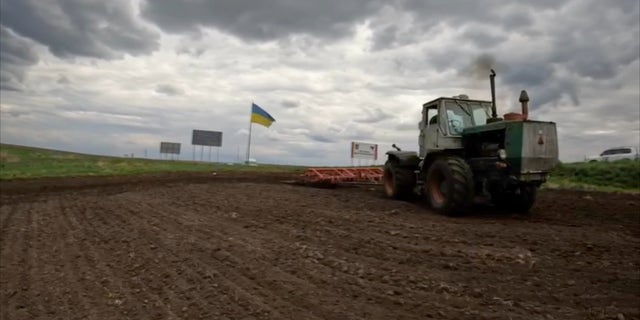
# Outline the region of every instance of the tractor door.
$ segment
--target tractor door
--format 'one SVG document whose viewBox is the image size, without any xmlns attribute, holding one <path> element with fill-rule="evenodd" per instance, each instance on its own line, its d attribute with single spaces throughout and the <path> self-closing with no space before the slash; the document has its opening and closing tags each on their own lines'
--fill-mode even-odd
<svg viewBox="0 0 640 320">
<path fill-rule="evenodd" d="M 421 154 L 425 155 L 435 149 L 439 149 L 438 142 L 441 130 L 440 129 L 440 122 L 439 105 L 440 104 L 436 103 L 425 107 L 425 113 L 424 111 L 425 121 L 425 126 L 421 133 L 421 138 L 425 150 Z"/>
</svg>

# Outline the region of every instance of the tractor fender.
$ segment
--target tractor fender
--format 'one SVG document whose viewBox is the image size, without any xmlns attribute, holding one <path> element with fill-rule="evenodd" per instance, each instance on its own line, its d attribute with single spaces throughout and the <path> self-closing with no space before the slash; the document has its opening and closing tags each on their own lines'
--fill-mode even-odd
<svg viewBox="0 0 640 320">
<path fill-rule="evenodd" d="M 385 153 L 388 155 L 388 160 L 396 162 L 398 166 L 402 167 L 406 167 L 417 168 L 420 160 L 416 152 L 410 151 L 389 151 Z"/>
</svg>

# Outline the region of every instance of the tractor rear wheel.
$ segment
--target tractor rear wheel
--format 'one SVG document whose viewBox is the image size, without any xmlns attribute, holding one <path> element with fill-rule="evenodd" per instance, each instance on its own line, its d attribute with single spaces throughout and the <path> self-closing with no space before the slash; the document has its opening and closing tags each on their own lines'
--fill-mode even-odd
<svg viewBox="0 0 640 320">
<path fill-rule="evenodd" d="M 413 193 L 413 189 L 416 184 L 415 174 L 412 169 L 400 167 L 396 161 L 389 160 L 385 163 L 383 175 L 383 182 L 385 194 L 389 197 L 395 199 L 406 199 L 411 197 Z"/>
<path fill-rule="evenodd" d="M 447 215 L 454 215 L 462 213 L 471 205 L 474 194 L 474 188 L 472 171 L 468 164 L 462 159 L 458 157 L 445 157 L 434 161 L 428 170 L 426 181 L 424 187 L 425 195 L 431 207 Z"/>
<path fill-rule="evenodd" d="M 519 213 L 527 213 L 531 208 L 535 202 L 537 193 L 537 187 L 534 185 L 525 184 L 517 187 L 513 190 L 505 191 L 497 191 L 491 192 L 491 199 L 495 206 L 501 209 L 512 211 Z"/>
</svg>

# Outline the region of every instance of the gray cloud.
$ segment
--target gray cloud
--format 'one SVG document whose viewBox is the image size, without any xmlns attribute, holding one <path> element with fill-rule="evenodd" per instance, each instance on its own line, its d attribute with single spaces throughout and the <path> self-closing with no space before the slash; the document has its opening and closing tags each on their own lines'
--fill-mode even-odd
<svg viewBox="0 0 640 320">
<path fill-rule="evenodd" d="M 194 48 L 186 46 L 182 46 L 176 50 L 176 53 L 181 54 L 185 54 L 190 55 L 194 57 L 199 57 L 206 52 L 206 48 Z"/>
<path fill-rule="evenodd" d="M 515 2 L 507 4 L 503 1 L 499 0 L 491 0 L 479 2 L 470 0 L 462 1 L 414 0 L 399 1 L 400 6 L 409 11 L 414 12 L 426 23 L 434 25 L 433 21 L 439 18 L 443 21 L 460 25 L 465 22 L 478 21 L 485 21 L 489 23 L 510 27 L 521 25 L 528 25 L 532 22 L 530 17 L 523 17 L 531 12 L 547 9 L 557 9 L 565 5 L 568 1 L 537 1 L 525 4 Z"/>
<path fill-rule="evenodd" d="M 638 40 L 640 36 L 640 27 L 638 22 L 640 2 L 632 0 L 616 2 L 617 6 L 612 6 L 608 3 L 599 1 L 578 1 L 572 8 L 572 14 L 565 20 L 553 26 L 550 31 L 555 34 L 551 44 L 554 49 L 549 56 L 551 62 L 564 64 L 571 71 L 580 76 L 596 79 L 610 79 L 616 75 L 619 68 L 639 59 L 640 51 Z M 583 19 L 594 12 L 598 12 L 597 19 Z"/>
<path fill-rule="evenodd" d="M 580 104 L 579 91 L 578 85 L 574 79 L 564 78 L 557 79 L 552 79 L 540 86 L 529 88 L 527 89 L 531 99 L 530 108 L 534 110 L 549 103 L 557 104 L 558 101 L 564 97 L 568 97 L 572 103 L 576 106 Z"/>
<path fill-rule="evenodd" d="M 170 84 L 158 84 L 155 89 L 155 92 L 166 95 L 171 96 L 184 95 L 185 91 L 181 88 L 177 86 Z"/>
<path fill-rule="evenodd" d="M 529 87 L 542 85 L 548 80 L 554 76 L 554 69 L 552 65 L 548 63 L 540 61 L 536 62 L 532 61 L 527 61 L 514 66 L 505 71 L 503 82 L 516 87 L 520 86 Z"/>
<path fill-rule="evenodd" d="M 532 12 L 537 9 L 531 10 L 527 8 L 517 7 L 512 7 L 499 13 L 499 20 L 503 26 L 506 30 L 510 30 L 526 28 L 532 25 L 534 21 L 532 16 Z M 545 4 L 540 1 L 536 1 L 536 4 L 529 3 L 528 5 L 542 5 L 547 8 L 555 6 L 561 6 L 565 3 L 562 1 L 550 1 Z"/>
<path fill-rule="evenodd" d="M 318 1 L 299 1 L 277 0 L 254 1 L 248 0 L 181 1 L 167 0 L 145 1 L 142 10 L 144 17 L 156 23 L 165 31 L 181 33 L 197 31 L 202 27 L 212 27 L 249 40 L 272 40 L 286 37 L 297 34 L 307 34 L 322 38 L 332 39 L 342 37 L 350 33 L 355 21 L 361 21 L 378 8 L 381 0 L 360 0 L 344 1 L 340 0 Z"/>
<path fill-rule="evenodd" d="M 15 91 L 24 89 L 23 83 L 27 68 L 36 64 L 39 60 L 38 54 L 33 48 L 29 41 L 16 35 L 13 31 L 1 25 L 0 26 L 0 90 L 10 90 Z"/>
<path fill-rule="evenodd" d="M 394 117 L 390 113 L 386 112 L 379 108 L 367 108 L 363 110 L 364 115 L 361 116 L 354 119 L 353 121 L 357 123 L 369 123 L 367 124 L 377 123 L 382 121 Z"/>
<path fill-rule="evenodd" d="M 417 132 L 417 131 L 419 127 L 417 121 L 415 122 L 417 123 L 403 122 L 402 122 L 398 124 L 394 127 L 395 130 L 404 131 L 410 131 Z"/>
<path fill-rule="evenodd" d="M 107 59 L 120 58 L 125 53 L 135 55 L 146 54 L 158 48 L 159 35 L 136 18 L 134 2 L 123 0 L 104 1 L 98 0 L 87 1 L 79 0 L 54 0 L 50 1 L 28 0 L 1 0 L 0 22 L 6 27 L 10 28 L 20 35 L 30 38 L 48 47 L 52 53 L 60 57 L 71 57 L 80 56 Z"/>
<path fill-rule="evenodd" d="M 310 134 L 306 136 L 313 141 L 325 143 L 331 143 L 335 142 L 335 139 L 319 134 Z"/>
<path fill-rule="evenodd" d="M 61 85 L 66 85 L 71 84 L 71 83 L 70 79 L 66 76 L 64 75 L 60 75 L 56 82 L 57 83 Z"/>
<path fill-rule="evenodd" d="M 507 40 L 507 36 L 504 34 L 497 33 L 482 27 L 476 26 L 471 26 L 463 33 L 461 38 L 472 43 L 477 47 L 483 49 L 487 49 L 492 48 L 503 42 Z"/>
<path fill-rule="evenodd" d="M 296 108 L 300 106 L 300 102 L 298 101 L 285 99 L 283 100 L 282 100 L 281 104 L 284 108 L 291 109 Z"/>
<path fill-rule="evenodd" d="M 176 33 L 192 33 L 206 27 L 218 29 L 246 40 L 266 41 L 286 38 L 293 35 L 306 35 L 326 39 L 335 39 L 345 37 L 351 33 L 356 25 L 366 22 L 373 31 L 372 48 L 377 50 L 409 44 L 422 37 L 431 36 L 430 32 L 444 24 L 457 28 L 476 21 L 479 27 L 488 24 L 497 25 L 510 32 L 530 26 L 533 22 L 531 11 L 561 7 L 565 1 L 538 1 L 528 5 L 514 4 L 506 5 L 498 0 L 479 2 L 469 1 L 444 2 L 436 0 L 429 1 L 417 0 L 401 0 L 390 2 L 379 0 L 355 0 L 307 1 L 267 0 L 258 2 L 247 0 L 180 1 L 164 0 L 144 1 L 142 8 L 142 15 L 166 31 Z M 472 39 L 479 47 L 486 47 L 504 41 L 501 35 L 484 33 L 481 39 Z"/>
<path fill-rule="evenodd" d="M 492 26 L 504 32 L 515 33 L 524 30 L 533 24 L 532 12 L 544 9 L 557 9 L 566 4 L 566 1 L 537 1 L 525 4 L 516 3 L 506 4 L 500 0 L 477 1 L 403 0 L 394 2 L 394 12 L 404 12 L 406 16 L 388 18 L 383 15 L 372 18 L 371 27 L 373 31 L 373 49 L 377 50 L 404 45 L 414 42 L 421 37 L 434 37 L 438 35 L 438 30 L 445 26 L 454 29 L 463 29 L 471 23 L 475 30 L 466 32 L 480 34 L 480 37 L 476 37 L 472 34 L 463 37 L 464 43 L 473 43 L 480 48 L 486 48 L 504 41 L 504 35 L 493 33 L 489 34 L 485 30 L 487 26 Z M 398 28 L 397 24 L 403 24 L 403 20 L 406 25 L 402 28 Z"/>
<path fill-rule="evenodd" d="M 550 103 L 555 104 L 565 97 L 575 105 L 580 104 L 580 89 L 579 80 L 583 78 L 610 79 L 619 74 L 621 69 L 639 59 L 638 1 L 624 1 L 615 6 L 598 1 L 547 1 L 524 4 L 513 3 L 506 5 L 498 1 L 472 2 L 438 2 L 409 0 L 400 2 L 395 10 L 407 10 L 414 18 L 411 24 L 403 28 L 388 23 L 373 27 L 374 33 L 372 46 L 374 50 L 397 46 L 406 34 L 427 34 L 444 26 L 463 31 L 451 39 L 452 44 L 435 48 L 425 47 L 423 52 L 424 62 L 404 60 L 396 64 L 399 71 L 422 69 L 426 66 L 440 72 L 454 70 L 463 78 L 471 76 L 478 79 L 487 79 L 490 67 L 496 69 L 501 91 L 516 91 L 527 88 L 536 98 L 534 108 Z M 519 34 L 530 41 L 526 44 L 535 50 L 536 55 L 529 54 L 526 47 L 510 47 L 507 43 L 508 35 Z M 541 12 L 558 23 L 534 25 L 534 14 L 540 16 Z M 494 53 L 477 54 L 469 44 L 481 50 L 490 50 Z M 599 12 L 598 19 L 591 19 L 592 12 Z"/>
<path fill-rule="evenodd" d="M 388 25 L 379 29 L 375 33 L 372 46 L 373 50 L 379 50 L 390 47 L 393 47 L 397 45 L 397 26 L 392 25 Z"/>
<path fill-rule="evenodd" d="M 29 113 L 30 112 L 18 110 L 4 106 L 0 105 L 0 117 L 12 117 L 16 118 L 24 115 L 28 115 Z"/>
</svg>

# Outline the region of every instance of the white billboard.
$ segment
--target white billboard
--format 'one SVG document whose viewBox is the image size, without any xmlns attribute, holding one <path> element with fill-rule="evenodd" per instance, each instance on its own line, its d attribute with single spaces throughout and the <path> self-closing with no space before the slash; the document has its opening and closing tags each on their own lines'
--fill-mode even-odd
<svg viewBox="0 0 640 320">
<path fill-rule="evenodd" d="M 364 159 L 368 159 L 377 160 L 378 150 L 378 145 L 374 144 L 359 142 L 351 142 L 351 158 Z"/>
</svg>

